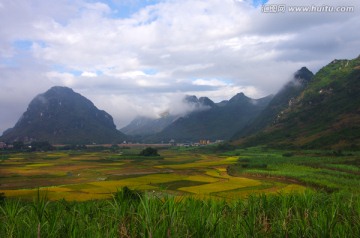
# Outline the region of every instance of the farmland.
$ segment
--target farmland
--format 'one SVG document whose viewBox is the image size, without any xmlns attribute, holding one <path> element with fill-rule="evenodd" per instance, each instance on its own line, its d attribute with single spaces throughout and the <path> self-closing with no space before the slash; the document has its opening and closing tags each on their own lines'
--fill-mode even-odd
<svg viewBox="0 0 360 238">
<path fill-rule="evenodd" d="M 8 197 L 33 198 L 38 189 L 46 194 L 50 200 L 66 199 L 79 201 L 110 198 L 119 189 L 126 186 L 135 190 L 163 193 L 179 196 L 191 195 L 203 198 L 208 197 L 226 199 L 231 199 L 245 197 L 253 193 L 264 194 L 273 193 L 302 192 L 306 189 L 314 189 L 328 191 L 348 191 L 359 193 L 360 160 L 358 154 L 336 154 L 331 152 L 297 151 L 287 152 L 257 148 L 241 149 L 224 152 L 210 152 L 204 149 L 164 148 L 160 150 L 161 157 L 157 158 L 137 156 L 140 148 L 122 148 L 117 151 L 59 151 L 47 152 L 15 153 L 9 154 L 0 161 L 0 191 Z"/>
<path fill-rule="evenodd" d="M 126 148 L 116 152 L 104 151 L 97 152 L 79 151 L 63 152 L 59 151 L 49 152 L 15 153 L 8 155 L 6 159 L 1 160 L 0 169 L 0 192 L 5 193 L 6 197 L 13 197 L 30 198 L 34 197 L 38 189 L 46 193 L 49 199 L 54 200 L 62 199 L 71 200 L 89 200 L 110 198 L 112 194 L 125 185 L 131 189 L 167 193 L 178 196 L 189 195 L 204 197 L 210 197 L 231 198 L 226 195 L 227 190 L 232 194 L 245 195 L 252 191 L 265 192 L 271 187 L 271 192 L 292 191 L 303 191 L 305 186 L 285 181 L 279 182 L 265 181 L 261 179 L 235 176 L 230 176 L 227 171 L 229 165 L 234 165 L 238 162 L 239 156 L 233 155 L 213 154 L 181 149 L 161 149 L 162 158 L 149 158 L 136 156 L 139 149 L 132 149 Z"/>
<path fill-rule="evenodd" d="M 217 151 L 215 147 L 204 148 L 159 148 L 160 157 L 142 157 L 137 155 L 141 148 L 121 148 L 117 151 L 66 151 L 19 153 L 3 154 L 1 162 L 1 193 L 5 193 L 6 199 L 0 202 L 0 233 L 2 237 L 44 236 L 49 237 L 261 237 L 358 237 L 360 233 L 359 165 L 360 161 L 358 152 L 306 151 L 285 151 L 262 148 L 239 149 L 228 151 Z"/>
</svg>

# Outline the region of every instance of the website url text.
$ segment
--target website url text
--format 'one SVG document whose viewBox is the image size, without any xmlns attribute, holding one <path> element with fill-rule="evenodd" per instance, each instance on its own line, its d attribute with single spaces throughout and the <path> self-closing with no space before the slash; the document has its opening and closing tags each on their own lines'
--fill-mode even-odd
<svg viewBox="0 0 360 238">
<path fill-rule="evenodd" d="M 323 5 L 319 6 L 315 5 L 303 6 L 288 6 L 284 4 L 266 4 L 262 5 L 261 10 L 264 13 L 283 13 L 287 12 L 294 13 L 322 13 L 326 12 L 333 13 L 350 13 L 355 11 L 355 7 L 353 6 L 335 6 Z"/>
</svg>

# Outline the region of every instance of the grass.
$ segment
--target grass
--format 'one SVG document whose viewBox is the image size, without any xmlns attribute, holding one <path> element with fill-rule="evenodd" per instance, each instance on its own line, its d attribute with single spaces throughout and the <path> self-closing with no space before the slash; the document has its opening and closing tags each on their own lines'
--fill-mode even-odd
<svg viewBox="0 0 360 238">
<path fill-rule="evenodd" d="M 39 193 L 34 201 L 22 201 L 15 199 L 7 199 L 0 206 L 0 237 L 7 237 L 130 237 L 360 237 L 360 200 L 358 196 L 344 193 L 330 194 L 308 191 L 299 194 L 251 195 L 246 199 L 238 199 L 228 202 L 221 200 L 207 199 L 201 200 L 188 197 L 179 200 L 172 196 L 166 195 L 159 196 L 155 193 L 140 194 L 127 189 L 121 189 L 109 200 L 78 202 L 72 202 L 63 200 L 55 201 L 46 201 L 46 194 Z"/>
<path fill-rule="evenodd" d="M 258 148 L 251 148 L 253 149 L 243 150 L 237 164 L 234 164 L 228 167 L 228 172 L 233 175 L 242 176 L 254 176 L 280 178 L 288 180 L 294 180 L 307 186 L 324 189 L 327 191 L 341 191 L 345 190 L 360 193 L 360 173 L 358 173 L 360 158 L 358 153 L 345 153 L 340 156 L 335 153 L 331 153 L 323 151 L 296 151 L 283 153 L 283 151 L 269 150 L 265 150 Z"/>
<path fill-rule="evenodd" d="M 359 166 L 343 164 L 327 164 L 326 167 L 331 168 L 337 169 L 343 171 L 349 172 L 353 172 L 360 173 L 360 168 Z"/>
</svg>

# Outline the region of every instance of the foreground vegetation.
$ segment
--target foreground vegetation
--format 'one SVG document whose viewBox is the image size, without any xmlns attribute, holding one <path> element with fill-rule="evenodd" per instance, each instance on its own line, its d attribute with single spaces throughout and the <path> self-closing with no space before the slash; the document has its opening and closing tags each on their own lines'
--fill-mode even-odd
<svg viewBox="0 0 360 238">
<path fill-rule="evenodd" d="M 308 191 L 301 194 L 256 195 L 250 196 L 246 199 L 238 199 L 231 202 L 211 199 L 200 200 L 189 197 L 180 200 L 172 196 L 147 193 L 143 195 L 139 195 L 125 188 L 115 194 L 111 200 L 106 200 L 79 202 L 68 202 L 64 200 L 48 202 L 41 194 L 32 202 L 21 201 L 14 199 L 4 201 L 0 207 L 0 237 L 132 237 L 360 237 L 360 200 L 358 196 L 349 196 L 345 194 L 328 194 Z"/>
</svg>

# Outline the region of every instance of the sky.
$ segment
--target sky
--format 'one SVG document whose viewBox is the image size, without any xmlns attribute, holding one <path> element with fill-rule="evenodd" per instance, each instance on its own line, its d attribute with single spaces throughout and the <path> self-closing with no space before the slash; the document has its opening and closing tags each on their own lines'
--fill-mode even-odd
<svg viewBox="0 0 360 238">
<path fill-rule="evenodd" d="M 276 93 L 303 65 L 316 72 L 334 59 L 351 59 L 360 55 L 360 1 L 356 0 L 172 0 L 0 0 L 0 135 L 5 130 L 14 126 L 33 98 L 53 86 L 67 86 L 91 100 L 97 107 L 111 114 L 117 127 L 122 128 L 138 115 L 154 117 L 167 110 L 171 113 L 180 113 L 184 109 L 179 102 L 186 95 L 206 96 L 216 102 L 228 99 L 241 91 L 253 99 Z M 353 6 L 353 12 L 330 12 L 326 11 L 294 12 L 288 9 L 294 6 L 312 6 L 324 7 Z M 269 13 L 269 9 L 276 9 L 280 6 L 285 6 L 285 11 Z"/>
</svg>

